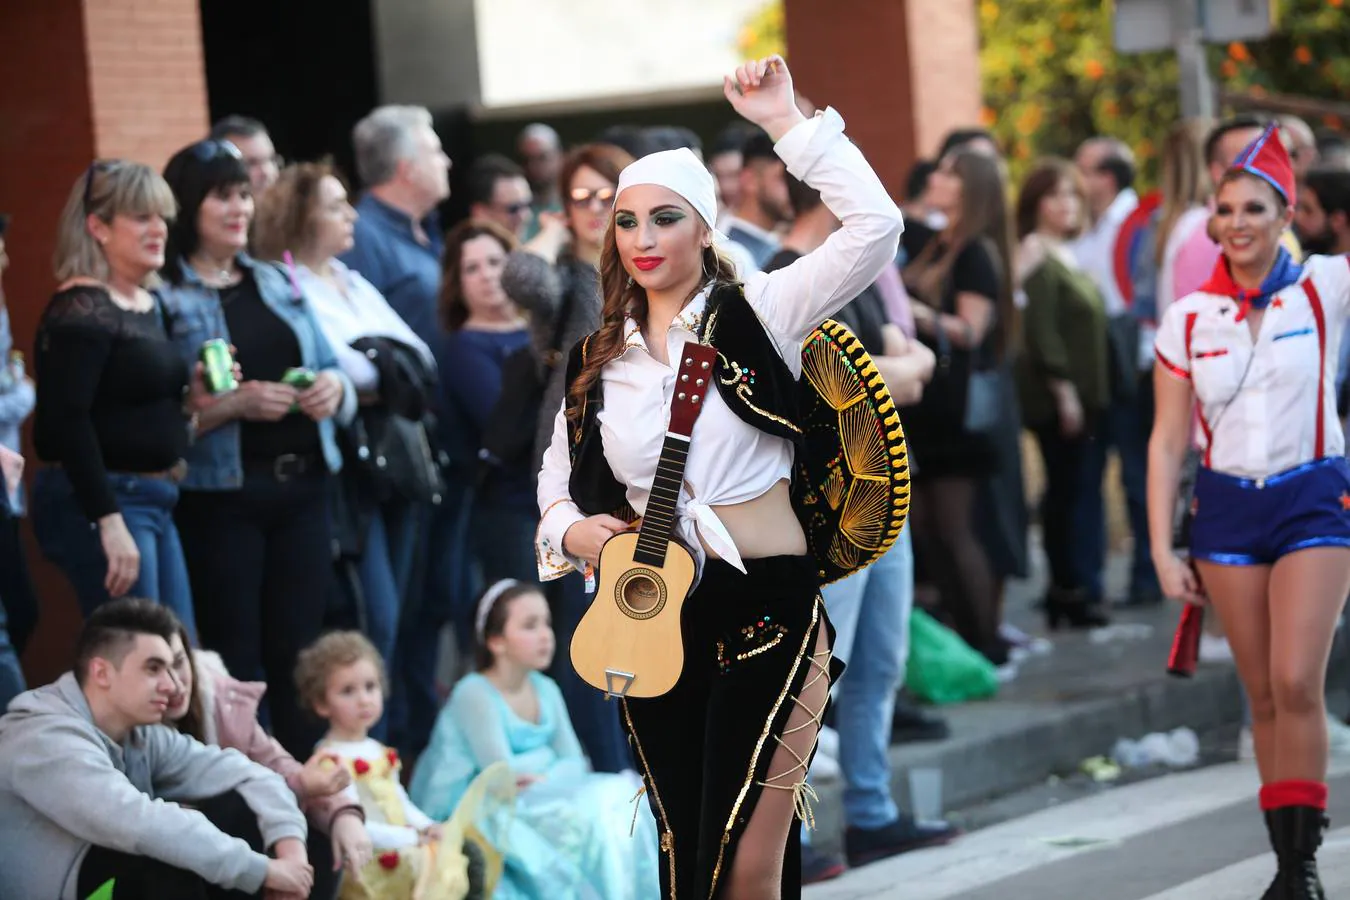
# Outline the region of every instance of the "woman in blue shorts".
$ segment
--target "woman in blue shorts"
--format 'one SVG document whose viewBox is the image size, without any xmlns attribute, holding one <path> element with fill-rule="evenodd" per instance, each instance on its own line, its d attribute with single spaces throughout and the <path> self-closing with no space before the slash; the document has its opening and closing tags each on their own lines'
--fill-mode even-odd
<svg viewBox="0 0 1350 900">
<path fill-rule="evenodd" d="M 1264 900 L 1318 900 L 1325 897 L 1314 860 L 1325 830 L 1327 745 L 1323 687 L 1335 626 L 1350 588 L 1350 477 L 1334 396 L 1336 363 L 1350 296 L 1350 259 L 1312 256 L 1300 265 L 1281 244 L 1294 212 L 1295 184 L 1289 158 L 1273 125 L 1246 149 L 1220 181 L 1209 229 L 1223 252 L 1209 281 L 1198 291 L 1169 306 L 1158 328 L 1155 376 L 1157 411 L 1149 449 L 1148 498 L 1152 555 L 1166 595 L 1189 602 L 1211 602 L 1223 624 L 1252 707 L 1255 750 L 1262 783 L 1260 802 L 1280 868 Z M 1192 507 L 1191 564 L 1172 550 L 1172 522 L 1181 466 L 1193 436 L 1201 456 Z"/>
</svg>

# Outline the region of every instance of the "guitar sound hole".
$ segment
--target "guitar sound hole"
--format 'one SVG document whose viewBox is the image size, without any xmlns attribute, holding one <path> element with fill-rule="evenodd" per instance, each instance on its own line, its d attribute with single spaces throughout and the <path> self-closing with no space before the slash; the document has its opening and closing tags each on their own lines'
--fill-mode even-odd
<svg viewBox="0 0 1350 900">
<path fill-rule="evenodd" d="M 645 576 L 639 576 L 629 580 L 624 591 L 625 602 L 634 612 L 641 613 L 649 612 L 659 603 L 661 596 L 660 589 L 652 579 Z"/>
<path fill-rule="evenodd" d="M 631 571 L 621 579 L 616 586 L 616 601 L 625 614 L 638 620 L 651 618 L 660 613 L 666 602 L 666 588 L 659 576 L 649 570 L 639 568 Z"/>
</svg>

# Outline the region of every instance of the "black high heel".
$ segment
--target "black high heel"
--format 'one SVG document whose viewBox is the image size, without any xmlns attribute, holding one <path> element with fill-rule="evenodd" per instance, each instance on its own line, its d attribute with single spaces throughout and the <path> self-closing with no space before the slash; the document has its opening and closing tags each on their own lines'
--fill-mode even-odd
<svg viewBox="0 0 1350 900">
<path fill-rule="evenodd" d="M 1051 588 L 1048 592 L 1044 603 L 1047 625 L 1050 631 L 1059 631 L 1062 622 L 1072 629 L 1086 629 L 1110 625 L 1110 617 L 1102 602 L 1098 600 L 1090 600 L 1087 594 L 1080 589 L 1069 590 L 1056 588 Z"/>
</svg>

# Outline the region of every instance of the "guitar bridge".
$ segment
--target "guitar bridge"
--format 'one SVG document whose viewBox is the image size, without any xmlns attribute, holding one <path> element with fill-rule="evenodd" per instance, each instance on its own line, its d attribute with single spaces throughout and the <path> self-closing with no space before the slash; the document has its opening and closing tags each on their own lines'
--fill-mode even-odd
<svg viewBox="0 0 1350 900">
<path fill-rule="evenodd" d="M 625 698 L 635 680 L 635 674 L 612 669 L 605 669 L 606 693 L 607 697 Z"/>
</svg>

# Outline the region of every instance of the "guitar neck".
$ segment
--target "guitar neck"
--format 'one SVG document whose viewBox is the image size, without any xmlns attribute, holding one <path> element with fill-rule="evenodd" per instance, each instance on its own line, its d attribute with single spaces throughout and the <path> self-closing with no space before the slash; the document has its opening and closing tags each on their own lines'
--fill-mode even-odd
<svg viewBox="0 0 1350 900">
<path fill-rule="evenodd" d="M 672 535 L 675 522 L 677 505 L 683 479 L 690 442 L 690 438 L 667 432 L 644 514 L 633 559 L 643 564 L 661 566 L 665 561 L 667 547 Z"/>
</svg>

